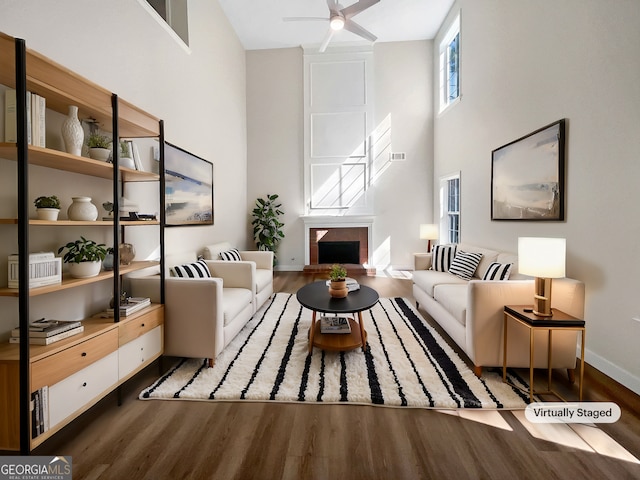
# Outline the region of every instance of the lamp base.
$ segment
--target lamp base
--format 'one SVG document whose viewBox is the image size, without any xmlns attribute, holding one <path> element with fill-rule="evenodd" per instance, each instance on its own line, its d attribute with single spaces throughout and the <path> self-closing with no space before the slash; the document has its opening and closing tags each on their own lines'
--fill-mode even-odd
<svg viewBox="0 0 640 480">
<path fill-rule="evenodd" d="M 547 278 L 535 277 L 535 287 L 533 310 L 534 315 L 544 317 L 551 317 L 553 314 L 551 310 L 551 288 L 552 278 Z"/>
</svg>

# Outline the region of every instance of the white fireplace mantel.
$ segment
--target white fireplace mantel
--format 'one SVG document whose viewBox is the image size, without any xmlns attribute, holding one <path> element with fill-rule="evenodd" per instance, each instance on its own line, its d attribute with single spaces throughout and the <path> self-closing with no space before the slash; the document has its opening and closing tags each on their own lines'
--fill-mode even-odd
<svg viewBox="0 0 640 480">
<path fill-rule="evenodd" d="M 337 216 L 304 215 L 300 217 L 303 221 L 305 225 L 305 264 L 310 264 L 310 253 L 308 248 L 310 237 L 310 229 L 315 228 L 366 227 L 368 232 L 368 264 L 371 264 L 372 259 L 373 231 L 374 216 L 353 215 Z"/>
</svg>

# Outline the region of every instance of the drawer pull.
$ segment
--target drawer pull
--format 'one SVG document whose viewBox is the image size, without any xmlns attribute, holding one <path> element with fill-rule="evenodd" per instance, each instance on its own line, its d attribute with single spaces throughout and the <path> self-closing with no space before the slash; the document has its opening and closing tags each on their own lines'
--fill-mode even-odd
<svg viewBox="0 0 640 480">
<path fill-rule="evenodd" d="M 145 327 L 145 324 L 143 323 L 142 322 L 141 327 Z"/>
<path fill-rule="evenodd" d="M 83 357 L 87 356 L 87 353 L 86 352 L 82 352 L 81 355 Z"/>
<path fill-rule="evenodd" d="M 87 385 L 87 383 L 85 382 L 81 385 L 84 387 L 88 386 Z"/>
</svg>

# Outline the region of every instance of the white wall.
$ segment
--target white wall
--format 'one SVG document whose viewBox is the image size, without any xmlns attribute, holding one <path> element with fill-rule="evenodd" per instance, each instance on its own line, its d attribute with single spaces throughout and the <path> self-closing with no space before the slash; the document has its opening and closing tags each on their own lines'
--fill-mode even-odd
<svg viewBox="0 0 640 480">
<path fill-rule="evenodd" d="M 640 364 L 637 347 L 640 340 L 640 322 L 631 319 L 640 316 L 637 275 L 640 268 L 639 221 L 636 211 L 640 198 L 637 181 L 640 176 L 640 137 L 637 132 L 640 122 L 640 58 L 634 50 L 640 43 L 640 3 L 633 0 L 578 0 L 526 2 L 457 0 L 449 17 L 461 9 L 461 102 L 435 119 L 434 186 L 441 176 L 460 169 L 462 190 L 461 241 L 515 251 L 518 236 L 558 236 L 567 238 L 567 276 L 582 280 L 586 283 L 587 361 L 640 394 Z M 567 118 L 566 222 L 495 222 L 490 219 L 491 150 L 561 118 Z M 434 67 L 437 60 L 438 37 L 434 43 Z"/>
<path fill-rule="evenodd" d="M 391 117 L 393 151 L 407 153 L 407 161 L 390 164 L 374 185 L 374 263 L 382 268 L 412 266 L 412 252 L 423 250 L 427 247 L 418 237 L 419 224 L 432 222 L 432 127 L 433 123 L 431 66 L 432 60 L 432 44 L 428 41 L 380 43 L 374 46 L 375 92 L 374 127 Z M 256 197 L 271 193 L 280 194 L 285 212 L 285 237 L 279 249 L 279 268 L 283 270 L 301 270 L 305 259 L 304 224 L 299 217 L 304 214 L 306 201 L 303 194 L 303 49 L 278 49 L 247 51 L 248 172 L 248 196 L 250 204 Z"/>
<path fill-rule="evenodd" d="M 246 79 L 244 50 L 217 2 L 206 0 L 189 0 L 189 48 L 177 42 L 145 7 L 142 2 L 127 0 L 96 1 L 59 0 L 55 2 L 0 0 L 0 32 L 25 39 L 27 46 L 109 90 L 135 105 L 164 120 L 166 140 L 213 162 L 215 191 L 215 225 L 208 227 L 183 227 L 166 229 L 166 247 L 168 252 L 192 250 L 217 241 L 228 240 L 240 247 L 247 246 Z M 65 180 L 55 183 L 56 194 L 68 203 L 80 185 L 89 191 L 84 194 L 100 199 L 110 187 L 82 178 L 76 182 Z M 70 316 L 81 318 L 98 310 L 105 294 L 101 285 L 78 294 L 82 297 Z M 46 249 L 57 249 L 63 236 L 86 234 L 86 229 L 74 228 L 74 232 L 52 228 L 46 232 L 49 243 L 39 230 L 31 236 Z M 35 316 L 43 309 L 48 316 L 59 314 L 52 305 L 58 296 L 41 296 L 33 303 Z M 46 141 L 54 148 L 61 143 L 54 121 L 50 122 Z M 15 191 L 15 174 L 0 177 L 0 191 Z M 13 227 L 3 227 L 0 237 L 4 246 L 18 233 Z M 18 304 L 14 300 L 0 299 L 0 310 L 13 312 Z M 13 326 L 13 315 L 0 326 L 0 334 Z M 102 235 L 102 230 L 91 228 L 91 235 Z M 67 296 L 58 308 L 63 311 Z M 64 174 L 54 173 L 52 179 Z"/>
</svg>

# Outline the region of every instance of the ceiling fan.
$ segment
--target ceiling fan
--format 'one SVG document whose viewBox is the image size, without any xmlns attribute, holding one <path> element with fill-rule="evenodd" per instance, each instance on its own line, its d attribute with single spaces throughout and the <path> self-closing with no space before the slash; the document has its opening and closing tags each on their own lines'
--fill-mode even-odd
<svg viewBox="0 0 640 480">
<path fill-rule="evenodd" d="M 319 49 L 319 52 L 324 52 L 335 32 L 344 29 L 374 43 L 377 37 L 353 21 L 351 18 L 379 2 L 381 0 L 361 0 L 347 7 L 343 7 L 334 0 L 327 0 L 327 4 L 329 9 L 329 17 L 286 17 L 282 19 L 286 21 L 329 21 L 330 28 L 325 36 Z"/>
</svg>

